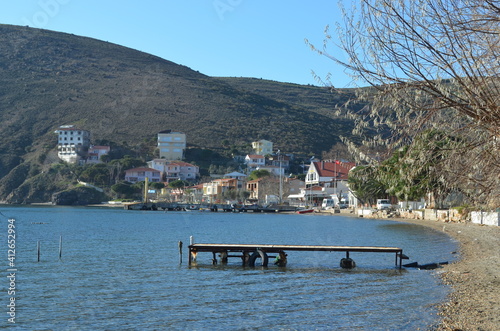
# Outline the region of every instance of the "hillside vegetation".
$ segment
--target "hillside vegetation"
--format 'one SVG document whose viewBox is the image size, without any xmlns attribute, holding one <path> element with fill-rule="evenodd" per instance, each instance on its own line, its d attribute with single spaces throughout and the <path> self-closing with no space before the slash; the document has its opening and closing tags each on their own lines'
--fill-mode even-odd
<svg viewBox="0 0 500 331">
<path fill-rule="evenodd" d="M 333 112 L 334 106 L 354 97 L 353 90 L 332 91 L 324 87 L 306 86 L 249 78 L 214 78 L 158 57 L 114 44 L 69 34 L 18 26 L 0 25 L 0 201 L 4 200 L 18 187 L 35 175 L 44 171 L 44 165 L 59 161 L 55 158 L 56 136 L 53 131 L 60 125 L 73 124 L 91 132 L 93 141 L 108 141 L 125 146 L 136 146 L 147 141 L 152 142 L 160 130 L 173 129 L 187 133 L 188 147 L 198 148 L 221 149 L 228 145 L 242 145 L 258 139 L 267 139 L 273 141 L 277 149 L 292 153 L 319 155 L 337 143 L 339 134 L 348 136 L 353 126 L 351 122 L 336 117 Z M 352 107 L 362 107 L 354 102 Z"/>
</svg>

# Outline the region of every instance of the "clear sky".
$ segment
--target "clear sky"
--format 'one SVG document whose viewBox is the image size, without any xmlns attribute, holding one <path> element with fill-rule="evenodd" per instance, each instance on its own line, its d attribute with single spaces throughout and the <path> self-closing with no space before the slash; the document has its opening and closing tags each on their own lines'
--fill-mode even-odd
<svg viewBox="0 0 500 331">
<path fill-rule="evenodd" d="M 335 32 L 334 26 L 341 18 L 336 0 L 231 0 L 146 0 L 142 1 L 70 0 L 10 0 L 0 2 L 0 23 L 29 26 L 90 37 L 137 49 L 186 66 L 210 76 L 251 77 L 302 84 L 321 85 L 312 75 L 312 71 L 322 78 L 331 73 L 331 84 L 337 87 L 347 87 L 352 80 L 333 61 L 312 51 L 305 42 L 305 38 L 321 48 L 326 25 L 331 25 L 331 33 Z M 329 51 L 337 56 L 339 51 L 330 44 Z"/>
</svg>

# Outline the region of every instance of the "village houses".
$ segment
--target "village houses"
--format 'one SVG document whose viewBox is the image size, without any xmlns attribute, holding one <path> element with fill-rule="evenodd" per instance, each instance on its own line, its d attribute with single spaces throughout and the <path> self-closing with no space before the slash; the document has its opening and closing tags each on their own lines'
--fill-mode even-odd
<svg viewBox="0 0 500 331">
<path fill-rule="evenodd" d="M 244 161 L 246 168 L 246 174 L 235 172 L 223 175 L 224 178 L 213 179 L 209 182 L 190 187 L 191 200 L 201 200 L 208 203 L 218 202 L 227 190 L 247 191 L 250 195 L 248 200 L 261 203 L 268 200 L 270 193 L 269 186 L 286 184 L 286 192 L 281 192 L 283 200 L 295 205 L 302 204 L 318 204 L 325 198 L 336 196 L 340 199 L 354 203 L 347 184 L 348 173 L 356 164 L 337 160 L 323 161 L 312 159 L 304 181 L 293 180 L 285 176 L 290 166 L 291 156 L 272 152 L 272 142 L 265 140 L 260 140 L 252 143 L 255 153 L 246 155 Z M 125 181 L 133 183 L 144 181 L 169 183 L 176 180 L 189 181 L 195 183 L 200 177 L 200 171 L 199 167 L 190 163 L 183 161 L 186 145 L 186 134 L 169 130 L 165 130 L 158 133 L 158 146 L 160 158 L 154 159 L 147 162 L 147 167 L 139 167 L 125 170 Z M 95 146 L 90 144 L 90 132 L 71 125 L 64 125 L 55 131 L 58 135 L 58 156 L 63 160 L 69 163 L 89 164 L 101 162 L 101 157 L 110 152 L 110 146 Z M 273 176 L 269 178 L 247 181 L 246 176 L 254 170 L 266 170 Z M 180 197 L 184 197 L 184 188 L 175 193 Z M 270 195 L 276 196 L 276 192 Z"/>
</svg>

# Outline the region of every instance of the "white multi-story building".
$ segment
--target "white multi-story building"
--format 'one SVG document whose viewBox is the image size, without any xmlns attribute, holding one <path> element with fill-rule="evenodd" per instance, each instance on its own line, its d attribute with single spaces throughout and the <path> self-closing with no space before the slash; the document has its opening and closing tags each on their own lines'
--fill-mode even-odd
<svg viewBox="0 0 500 331">
<path fill-rule="evenodd" d="M 174 132 L 171 130 L 165 130 L 158 133 L 158 141 L 159 157 L 168 160 L 181 160 L 184 158 L 184 154 L 186 147 L 186 134 L 179 132 Z"/>
<path fill-rule="evenodd" d="M 79 163 L 80 161 L 84 161 L 87 155 L 90 144 L 90 132 L 88 131 L 76 128 L 74 125 L 65 125 L 58 127 L 60 128 L 54 132 L 58 134 L 58 157 L 64 161 L 70 163 Z"/>
</svg>

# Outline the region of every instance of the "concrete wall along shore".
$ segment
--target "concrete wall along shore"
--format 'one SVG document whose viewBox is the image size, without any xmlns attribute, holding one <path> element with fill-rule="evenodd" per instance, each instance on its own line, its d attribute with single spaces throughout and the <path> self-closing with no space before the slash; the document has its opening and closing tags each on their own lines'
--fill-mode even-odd
<svg viewBox="0 0 500 331">
<path fill-rule="evenodd" d="M 353 214 L 359 217 L 370 218 L 391 218 L 393 217 L 411 219 L 422 219 L 435 221 L 452 222 L 471 222 L 477 224 L 496 226 L 500 226 L 500 212 L 484 212 L 476 211 L 465 214 L 460 213 L 460 211 L 456 209 L 449 209 L 441 210 L 431 209 L 415 210 L 411 211 L 405 210 L 401 210 L 396 212 L 380 211 L 368 208 L 359 208 L 355 210 L 351 209 L 333 210 L 323 210 L 320 212 L 348 214 Z"/>
<path fill-rule="evenodd" d="M 500 212 L 483 212 L 479 211 L 479 212 L 475 211 L 477 212 L 471 212 L 471 219 L 472 223 L 489 225 L 498 226 L 500 225 Z"/>
</svg>

